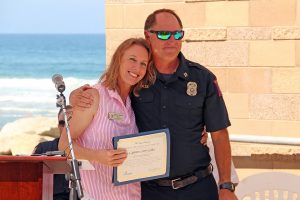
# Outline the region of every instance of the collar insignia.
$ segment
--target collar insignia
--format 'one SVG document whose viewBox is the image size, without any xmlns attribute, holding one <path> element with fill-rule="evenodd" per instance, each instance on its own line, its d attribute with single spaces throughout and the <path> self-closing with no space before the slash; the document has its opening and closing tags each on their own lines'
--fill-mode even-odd
<svg viewBox="0 0 300 200">
<path fill-rule="evenodd" d="M 150 87 L 148 86 L 150 85 L 144 84 L 142 85 L 141 86 L 141 87 L 146 89 Z"/>
</svg>

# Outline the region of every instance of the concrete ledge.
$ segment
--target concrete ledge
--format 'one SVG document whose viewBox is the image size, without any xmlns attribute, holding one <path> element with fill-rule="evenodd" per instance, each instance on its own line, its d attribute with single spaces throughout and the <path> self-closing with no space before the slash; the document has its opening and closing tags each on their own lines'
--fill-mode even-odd
<svg viewBox="0 0 300 200">
<path fill-rule="evenodd" d="M 233 161 L 236 168 L 242 168 L 261 169 L 299 169 L 300 167 L 300 154 L 287 155 L 281 154 L 254 154 L 250 156 L 233 156 Z"/>
<path fill-rule="evenodd" d="M 291 169 L 300 170 L 300 146 L 294 145 L 283 145 L 267 144 L 247 143 L 235 142 L 231 142 L 232 156 L 235 167 L 239 169 Z"/>
</svg>

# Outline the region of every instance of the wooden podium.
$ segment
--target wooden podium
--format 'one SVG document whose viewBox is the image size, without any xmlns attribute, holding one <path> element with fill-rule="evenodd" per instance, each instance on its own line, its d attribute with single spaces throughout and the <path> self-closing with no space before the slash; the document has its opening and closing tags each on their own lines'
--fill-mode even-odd
<svg viewBox="0 0 300 200">
<path fill-rule="evenodd" d="M 69 165 L 66 157 L 46 156 L 0 156 L 0 200 L 53 200 L 53 174 L 65 174 L 71 172 L 71 166 Z"/>
</svg>

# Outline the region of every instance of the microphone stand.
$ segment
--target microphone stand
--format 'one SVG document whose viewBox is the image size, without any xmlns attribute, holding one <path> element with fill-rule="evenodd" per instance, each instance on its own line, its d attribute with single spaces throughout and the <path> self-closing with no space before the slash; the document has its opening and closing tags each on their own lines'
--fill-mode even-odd
<svg viewBox="0 0 300 200">
<path fill-rule="evenodd" d="M 56 106 L 61 108 L 63 111 L 65 121 L 65 125 L 71 154 L 71 160 L 72 170 L 70 174 L 69 178 L 71 182 L 70 192 L 70 196 L 69 199 L 72 200 L 77 200 L 77 196 L 80 200 L 84 195 L 83 194 L 81 183 L 81 180 L 79 170 L 79 164 L 75 157 L 72 142 L 69 125 L 68 123 L 68 119 L 66 107 L 66 102 L 65 97 L 61 91 L 59 95 L 57 95 L 57 99 Z"/>
</svg>

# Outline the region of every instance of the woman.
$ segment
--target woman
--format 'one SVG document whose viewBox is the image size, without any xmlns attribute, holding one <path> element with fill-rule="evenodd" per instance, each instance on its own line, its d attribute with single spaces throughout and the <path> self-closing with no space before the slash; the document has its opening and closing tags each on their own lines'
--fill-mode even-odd
<svg viewBox="0 0 300 200">
<path fill-rule="evenodd" d="M 113 186 L 112 181 L 112 168 L 121 165 L 126 158 L 126 150 L 122 149 L 118 149 L 114 150 L 112 144 L 112 137 L 125 134 L 136 133 L 137 129 L 129 95 L 132 91 L 137 95 L 143 85 L 153 84 L 155 77 L 154 71 L 150 64 L 151 57 L 150 48 L 144 39 L 136 39 L 132 38 L 124 41 L 117 49 L 113 56 L 109 67 L 100 80 L 92 89 L 88 90 L 93 99 L 91 107 L 87 109 L 78 109 L 74 107 L 72 117 L 70 121 L 70 130 L 76 158 L 81 159 L 85 159 L 91 161 L 95 168 L 95 171 L 81 171 L 82 184 L 84 192 L 96 200 L 104 199 L 115 200 L 129 199 L 133 200 L 141 198 L 139 182 L 120 186 Z M 59 143 L 59 149 L 64 150 L 68 145 L 66 131 L 64 130 Z"/>
</svg>

